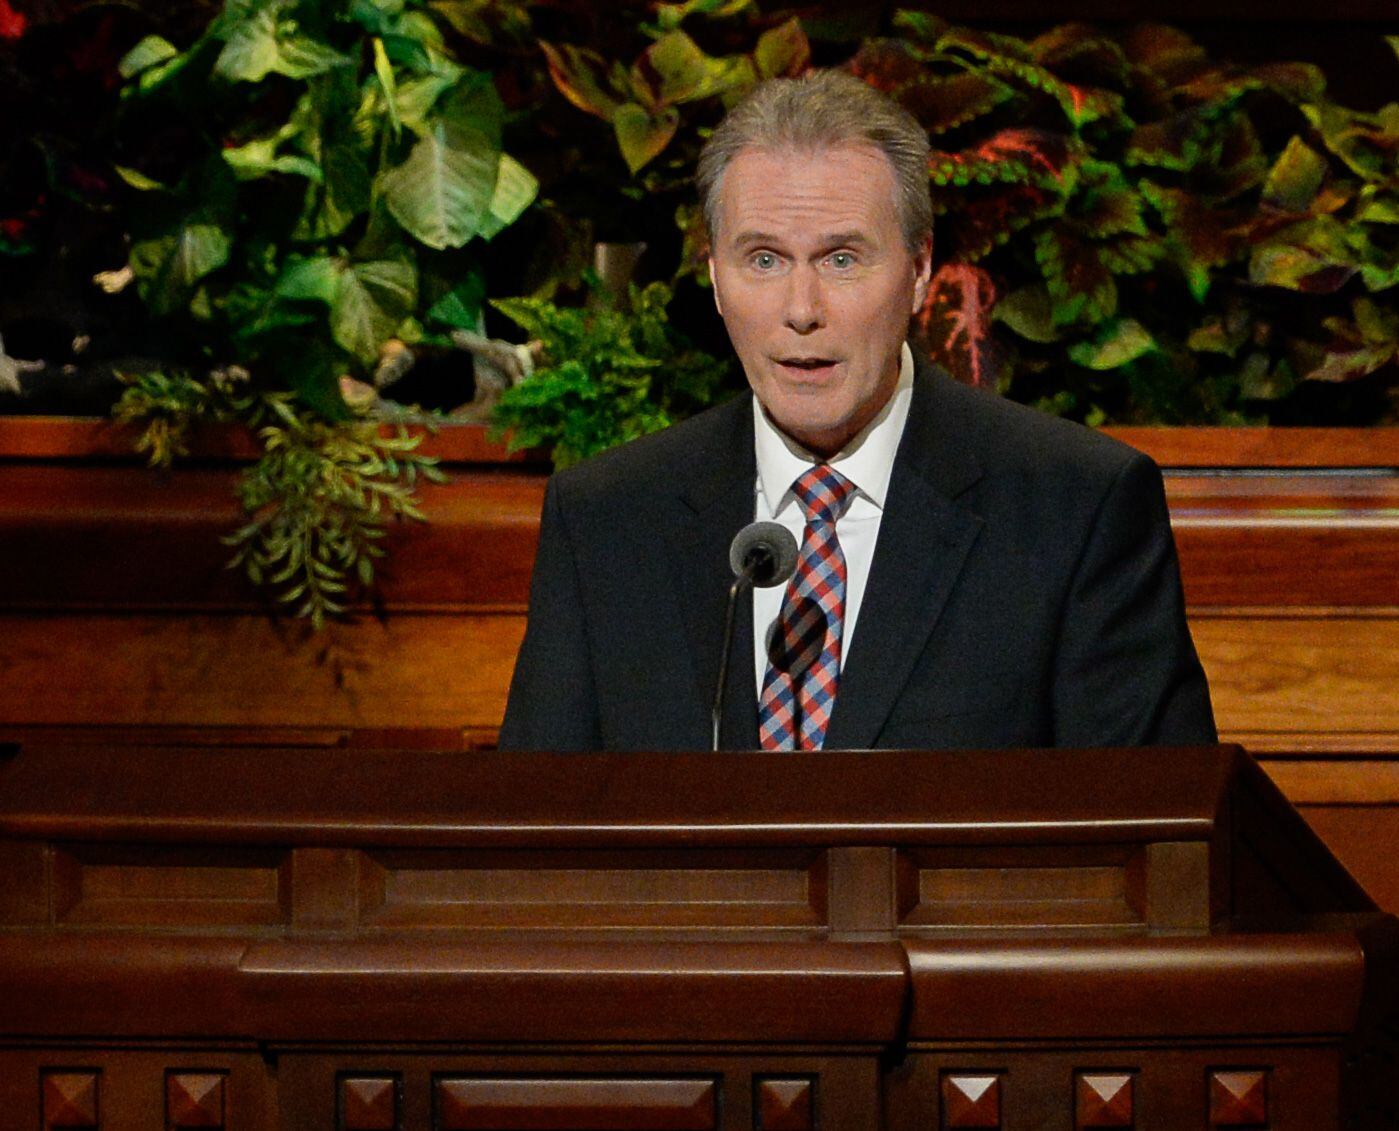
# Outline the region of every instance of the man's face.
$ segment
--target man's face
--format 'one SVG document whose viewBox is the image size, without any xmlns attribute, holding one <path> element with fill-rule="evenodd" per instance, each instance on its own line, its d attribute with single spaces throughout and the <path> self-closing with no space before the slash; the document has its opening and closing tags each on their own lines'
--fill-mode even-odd
<svg viewBox="0 0 1399 1131">
<path fill-rule="evenodd" d="M 906 248 L 897 215 L 895 174 L 887 158 L 871 144 L 849 143 L 812 151 L 743 148 L 725 168 L 710 264 L 716 302 L 751 387 L 778 428 L 820 457 L 834 455 L 883 408 L 897 384 L 901 350 L 911 314 L 921 308 L 930 276 L 930 247 L 926 244 L 915 256 Z"/>
</svg>

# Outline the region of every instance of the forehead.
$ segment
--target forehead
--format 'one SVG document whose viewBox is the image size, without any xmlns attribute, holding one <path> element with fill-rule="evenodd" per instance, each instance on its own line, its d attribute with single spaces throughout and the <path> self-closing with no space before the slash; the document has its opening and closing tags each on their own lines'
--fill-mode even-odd
<svg viewBox="0 0 1399 1131">
<path fill-rule="evenodd" d="M 886 155 L 867 143 L 844 143 L 811 149 L 749 147 L 739 151 L 724 171 L 717 219 L 721 239 L 740 239 L 751 233 L 792 236 L 858 231 L 875 240 L 898 233 L 895 173 Z"/>
</svg>

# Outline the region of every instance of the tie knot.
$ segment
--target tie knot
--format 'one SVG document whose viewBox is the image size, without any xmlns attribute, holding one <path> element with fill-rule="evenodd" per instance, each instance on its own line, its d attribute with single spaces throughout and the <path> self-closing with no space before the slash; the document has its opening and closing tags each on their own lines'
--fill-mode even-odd
<svg viewBox="0 0 1399 1131">
<path fill-rule="evenodd" d="M 808 523 L 834 523 L 841 517 L 849 502 L 854 488 L 851 482 L 828 465 L 822 464 L 809 469 L 793 483 L 793 490 L 803 510 Z"/>
</svg>

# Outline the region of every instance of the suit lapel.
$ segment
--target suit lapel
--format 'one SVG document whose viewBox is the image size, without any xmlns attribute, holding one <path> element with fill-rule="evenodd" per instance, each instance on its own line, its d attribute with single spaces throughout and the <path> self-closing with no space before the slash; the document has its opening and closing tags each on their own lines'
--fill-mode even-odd
<svg viewBox="0 0 1399 1131">
<path fill-rule="evenodd" d="M 938 389 L 949 378 L 920 366 L 908 419 L 894 465 L 874 558 L 850 650 L 844 662 L 837 697 L 825 744 L 827 748 L 863 749 L 872 746 L 900 695 L 947 602 L 981 526 L 981 519 L 956 499 L 983 474 L 972 452 L 976 438 Z"/>
<path fill-rule="evenodd" d="M 677 485 L 681 504 L 665 535 L 677 583 L 677 598 L 683 613 L 696 682 L 693 689 L 679 686 L 678 692 L 698 695 L 705 721 L 703 749 L 708 747 L 708 720 L 718 673 L 727 596 L 733 577 L 728 560 L 729 545 L 737 531 L 753 520 L 756 470 L 753 439 L 751 397 L 743 394 L 714 413 L 714 428 L 692 451 L 695 478 Z M 752 749 L 757 747 L 757 716 L 752 635 L 751 593 L 738 601 L 720 741 L 725 748 Z"/>
</svg>

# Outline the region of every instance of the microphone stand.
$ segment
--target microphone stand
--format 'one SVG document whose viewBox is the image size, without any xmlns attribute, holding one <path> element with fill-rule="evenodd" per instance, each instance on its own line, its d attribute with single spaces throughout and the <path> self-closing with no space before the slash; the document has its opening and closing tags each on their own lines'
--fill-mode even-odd
<svg viewBox="0 0 1399 1131">
<path fill-rule="evenodd" d="M 771 553 L 760 547 L 749 553 L 730 588 L 727 605 L 719 671 L 711 713 L 711 752 L 718 752 L 720 748 L 720 732 L 728 673 L 737 599 L 744 589 L 751 588 L 755 574 L 766 565 L 771 564 Z"/>
</svg>

